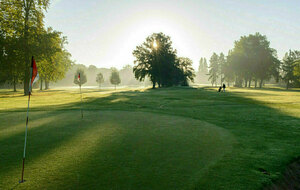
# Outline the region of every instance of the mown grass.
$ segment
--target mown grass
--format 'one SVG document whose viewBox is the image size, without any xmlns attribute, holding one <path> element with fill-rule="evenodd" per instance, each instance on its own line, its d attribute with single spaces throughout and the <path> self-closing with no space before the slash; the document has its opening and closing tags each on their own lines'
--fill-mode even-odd
<svg viewBox="0 0 300 190">
<path fill-rule="evenodd" d="M 259 189 L 277 179 L 290 161 L 300 156 L 300 93 L 297 89 L 288 91 L 273 88 L 265 89 L 241 89 L 231 88 L 225 93 L 217 93 L 215 88 L 173 88 L 152 90 L 148 89 L 138 90 L 126 89 L 114 91 L 84 90 L 84 119 L 80 119 L 80 97 L 77 90 L 52 90 L 45 92 L 34 91 L 31 101 L 30 126 L 25 176 L 27 183 L 17 184 L 20 178 L 27 100 L 22 94 L 5 91 L 0 91 L 0 189 L 14 188 L 19 189 L 135 189 Z M 266 170 L 269 175 L 264 174 L 261 169 Z"/>
</svg>

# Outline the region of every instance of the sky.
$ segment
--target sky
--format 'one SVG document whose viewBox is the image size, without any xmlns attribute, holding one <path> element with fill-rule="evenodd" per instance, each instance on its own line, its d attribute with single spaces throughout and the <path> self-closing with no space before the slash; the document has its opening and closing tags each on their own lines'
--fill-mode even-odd
<svg viewBox="0 0 300 190">
<path fill-rule="evenodd" d="M 68 38 L 67 50 L 72 54 L 72 58 L 77 64 L 91 65 L 108 68 L 115 67 L 119 69 L 128 64 L 133 65 L 134 59 L 132 52 L 137 46 L 142 44 L 147 36 L 157 32 L 162 32 L 170 37 L 177 52 L 178 56 L 192 59 L 194 68 L 197 69 L 201 56 L 209 59 L 213 52 L 227 54 L 229 50 L 233 48 L 234 42 L 242 36 L 258 32 L 267 36 L 271 47 L 276 49 L 280 60 L 289 49 L 300 49 L 300 0 L 57 0 L 52 0 L 49 8 L 45 15 L 45 25 L 61 32 Z"/>
</svg>

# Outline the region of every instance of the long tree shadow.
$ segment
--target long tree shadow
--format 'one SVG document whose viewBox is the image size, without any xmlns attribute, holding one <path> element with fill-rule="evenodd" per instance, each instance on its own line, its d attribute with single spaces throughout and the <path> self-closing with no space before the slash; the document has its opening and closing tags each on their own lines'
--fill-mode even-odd
<svg viewBox="0 0 300 190">
<path fill-rule="evenodd" d="M 263 102 L 252 99 L 242 97 L 240 93 L 218 93 L 212 90 L 202 88 L 198 89 L 188 88 L 171 88 L 155 90 L 119 92 L 113 93 L 106 97 L 99 98 L 95 97 L 88 97 L 84 99 L 83 111 L 102 110 L 115 110 L 153 112 L 158 113 L 188 117 L 205 121 L 226 129 L 236 136 L 238 143 L 234 145 L 234 150 L 215 165 L 213 169 L 207 171 L 203 177 L 195 187 L 210 188 L 212 184 L 206 184 L 213 178 L 215 182 L 214 187 L 220 187 L 222 182 L 222 187 L 231 187 L 232 180 L 223 180 L 224 176 L 231 176 L 234 174 L 236 184 L 252 187 L 261 188 L 263 184 L 267 184 L 278 177 L 288 163 L 295 158 L 300 156 L 299 138 L 300 132 L 300 118 L 291 116 L 279 110 L 266 106 Z M 53 149 L 54 149 L 86 129 L 82 127 L 73 127 L 78 125 L 78 121 L 70 119 L 66 120 L 66 125 L 62 128 L 55 126 L 55 123 L 64 121 L 63 117 L 50 122 L 39 127 L 32 129 L 30 133 L 35 134 L 37 138 L 32 138 L 31 142 L 30 158 L 33 162 Z M 16 133 L 8 138 L 0 139 L 0 147 L 1 151 L 11 149 L 3 154 L 1 152 L 1 165 L 0 176 L 4 176 L 9 171 L 18 169 L 15 165 L 20 161 L 24 137 L 24 133 Z M 51 111 L 43 114 L 41 117 L 48 117 L 49 115 L 60 115 L 60 111 L 69 112 L 70 117 L 74 117 L 81 105 L 80 103 L 71 103 L 58 106 L 43 106 L 32 109 L 35 111 Z M 80 165 L 79 168 L 82 171 L 89 171 L 90 166 Z M 85 185 L 92 188 L 94 184 L 87 184 L 84 182 L 75 185 Z M 9 109 L 8 112 L 24 111 L 24 109 Z M 90 159 L 89 164 L 99 161 L 95 155 L 95 159 Z M 266 175 L 260 171 L 261 167 L 271 175 Z M 96 148 L 94 155 L 101 154 Z M 97 179 L 92 181 L 97 184 Z M 3 113 L 0 117 L 6 116 Z M 82 175 L 89 175 L 87 172 Z"/>
<path fill-rule="evenodd" d="M 34 125 L 29 121 L 29 126 L 27 146 L 27 155 L 26 164 L 33 163 L 40 158 L 46 155 L 50 151 L 55 149 L 65 142 L 68 141 L 77 135 L 88 129 L 88 125 L 84 125 L 85 123 L 89 123 L 88 121 L 79 119 L 74 119 L 75 115 L 73 111 L 70 111 L 66 113 L 54 112 L 47 112 L 39 113 L 35 116 L 34 112 L 31 115 L 31 120 L 39 119 L 44 118 L 46 121 L 48 117 L 49 118 L 54 117 L 54 118 L 45 123 L 39 125 L 35 123 Z M 0 139 L 0 148 L 1 152 L 0 157 L 1 162 L 0 163 L 0 177 L 3 181 L 7 180 L 18 182 L 20 176 L 24 142 L 24 131 L 22 130 L 1 138 Z M 16 173 L 11 176 L 15 176 L 15 179 L 7 179 L 12 177 L 6 174 L 11 174 L 11 172 Z M 5 113 L 0 116 L 5 118 Z M 20 122 L 23 123 L 23 117 Z M 19 117 L 15 119 L 20 120 Z M 25 174 L 26 177 L 26 171 Z M 0 185 L 1 188 L 1 182 Z"/>
</svg>

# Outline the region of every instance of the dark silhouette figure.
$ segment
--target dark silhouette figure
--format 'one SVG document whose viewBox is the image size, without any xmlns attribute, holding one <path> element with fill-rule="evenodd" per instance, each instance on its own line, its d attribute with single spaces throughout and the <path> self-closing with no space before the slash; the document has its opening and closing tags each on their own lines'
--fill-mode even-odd
<svg viewBox="0 0 300 190">
<path fill-rule="evenodd" d="M 226 85 L 223 83 L 223 92 L 225 92 Z"/>
<path fill-rule="evenodd" d="M 222 86 L 220 86 L 218 92 L 221 92 L 222 88 Z"/>
</svg>

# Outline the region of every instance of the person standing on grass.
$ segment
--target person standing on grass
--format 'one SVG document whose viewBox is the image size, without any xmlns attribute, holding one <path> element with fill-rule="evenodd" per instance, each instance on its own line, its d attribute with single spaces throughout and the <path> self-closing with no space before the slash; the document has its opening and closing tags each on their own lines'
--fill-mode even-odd
<svg viewBox="0 0 300 190">
<path fill-rule="evenodd" d="M 226 85 L 223 83 L 223 92 L 225 92 Z"/>
</svg>

